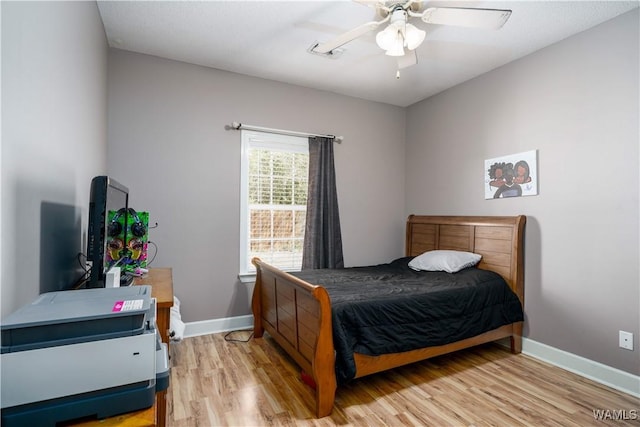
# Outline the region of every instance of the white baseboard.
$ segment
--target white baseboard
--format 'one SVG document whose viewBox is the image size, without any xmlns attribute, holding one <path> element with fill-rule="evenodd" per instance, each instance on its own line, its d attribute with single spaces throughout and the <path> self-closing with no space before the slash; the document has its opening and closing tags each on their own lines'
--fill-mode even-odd
<svg viewBox="0 0 640 427">
<path fill-rule="evenodd" d="M 634 396 L 640 398 L 640 377 L 629 373 L 603 364 L 535 341 L 527 338 L 523 338 L 522 349 L 522 353 L 592 380 L 599 383 Z"/>
<path fill-rule="evenodd" d="M 186 323 L 184 335 L 185 338 L 216 333 L 228 332 L 230 331 L 251 329 L 253 326 L 253 315 L 246 315 L 244 316 L 232 317 L 228 318 L 216 319 Z"/>
<path fill-rule="evenodd" d="M 527 338 L 523 338 L 522 353 L 574 373 L 615 389 L 640 398 L 640 377 L 586 358 L 543 344 Z M 249 329 L 253 328 L 253 315 L 243 316 L 186 323 L 184 338 L 209 334 Z"/>
</svg>

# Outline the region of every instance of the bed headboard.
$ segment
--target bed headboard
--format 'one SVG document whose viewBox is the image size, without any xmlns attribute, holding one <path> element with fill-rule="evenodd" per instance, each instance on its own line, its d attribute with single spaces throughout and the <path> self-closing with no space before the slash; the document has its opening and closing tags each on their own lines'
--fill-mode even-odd
<svg viewBox="0 0 640 427">
<path fill-rule="evenodd" d="M 407 221 L 406 234 L 406 256 L 416 256 L 428 250 L 457 250 L 473 252 L 483 255 L 478 268 L 494 271 L 502 275 L 524 305 L 524 228 L 526 220 L 525 215 L 513 216 L 432 216 L 410 215 Z"/>
</svg>

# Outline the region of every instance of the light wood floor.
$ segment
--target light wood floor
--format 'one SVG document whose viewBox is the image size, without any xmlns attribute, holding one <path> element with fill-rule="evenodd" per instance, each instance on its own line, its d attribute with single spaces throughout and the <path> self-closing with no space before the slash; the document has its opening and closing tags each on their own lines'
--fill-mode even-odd
<svg viewBox="0 0 640 427">
<path fill-rule="evenodd" d="M 242 342 L 226 342 L 223 333 L 186 339 L 171 346 L 172 356 L 171 383 L 168 396 L 168 426 L 390 426 L 604 426 L 640 426 L 640 400 L 524 355 L 512 355 L 508 350 L 493 344 L 462 351 L 353 381 L 337 390 L 335 407 L 330 417 L 313 419 L 313 391 L 300 380 L 299 369 L 269 337 Z M 594 411 L 604 411 L 605 421 L 595 420 Z M 235 339 L 248 338 L 248 331 L 232 334 Z"/>
</svg>

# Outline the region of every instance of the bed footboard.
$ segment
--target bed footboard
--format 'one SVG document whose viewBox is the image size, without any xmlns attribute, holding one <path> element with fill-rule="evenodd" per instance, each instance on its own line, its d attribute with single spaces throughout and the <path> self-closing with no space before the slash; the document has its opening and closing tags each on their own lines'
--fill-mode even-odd
<svg viewBox="0 0 640 427">
<path fill-rule="evenodd" d="M 312 376 L 316 384 L 316 416 L 320 418 L 330 414 L 334 403 L 336 387 L 335 362 L 331 318 L 331 309 L 329 296 L 323 287 L 312 285 L 263 262 L 257 257 L 251 261 L 256 266 L 257 274 L 252 300 L 252 308 L 254 319 L 254 337 L 261 338 L 265 330 L 295 361 L 302 369 Z"/>
</svg>

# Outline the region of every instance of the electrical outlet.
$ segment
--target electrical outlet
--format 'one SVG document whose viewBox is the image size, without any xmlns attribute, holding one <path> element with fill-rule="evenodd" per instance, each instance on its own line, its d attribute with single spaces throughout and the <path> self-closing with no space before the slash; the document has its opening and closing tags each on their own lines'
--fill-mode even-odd
<svg viewBox="0 0 640 427">
<path fill-rule="evenodd" d="M 626 332 L 621 330 L 620 332 L 619 330 L 619 347 L 630 350 L 633 350 L 633 334 L 629 332 Z"/>
</svg>

